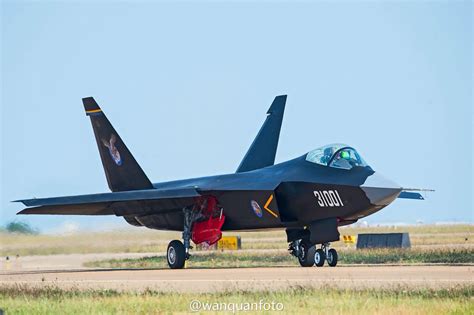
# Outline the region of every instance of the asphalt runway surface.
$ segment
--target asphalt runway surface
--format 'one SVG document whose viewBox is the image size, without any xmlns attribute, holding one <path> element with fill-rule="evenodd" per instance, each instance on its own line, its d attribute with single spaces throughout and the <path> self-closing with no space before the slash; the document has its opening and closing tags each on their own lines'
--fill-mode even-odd
<svg viewBox="0 0 474 315">
<path fill-rule="evenodd" d="M 250 268 L 191 269 L 176 270 L 162 269 L 144 269 L 140 270 L 122 269 L 95 269 L 17 270 L 1 271 L 0 276 L 0 286 L 8 286 L 25 285 L 29 287 L 46 287 L 55 286 L 66 289 L 72 288 L 81 289 L 112 289 L 122 291 L 142 291 L 147 289 L 172 292 L 210 292 L 240 290 L 275 290 L 295 287 L 364 289 L 369 288 L 448 288 L 474 285 L 474 266 L 419 265 L 401 266 L 363 265 L 365 266 L 344 266 L 315 268 L 287 267 Z"/>
</svg>

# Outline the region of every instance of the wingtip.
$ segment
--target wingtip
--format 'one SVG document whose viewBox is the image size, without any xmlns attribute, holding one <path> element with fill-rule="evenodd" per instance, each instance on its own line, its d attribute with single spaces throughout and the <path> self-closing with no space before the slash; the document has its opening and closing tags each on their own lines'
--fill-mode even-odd
<svg viewBox="0 0 474 315">
<path fill-rule="evenodd" d="M 34 198 L 32 199 L 16 200 L 10 201 L 13 202 L 18 203 L 22 203 L 23 205 L 28 207 L 33 206 L 35 205 L 35 201 L 38 199 Z"/>
</svg>

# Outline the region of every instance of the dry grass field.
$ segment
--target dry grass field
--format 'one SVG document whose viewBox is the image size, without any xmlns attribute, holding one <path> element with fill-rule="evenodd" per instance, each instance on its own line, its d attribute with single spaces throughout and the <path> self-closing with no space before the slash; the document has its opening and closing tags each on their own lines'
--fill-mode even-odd
<svg viewBox="0 0 474 315">
<path fill-rule="evenodd" d="M 6 256 L 46 255 L 59 254 L 84 253 L 164 253 L 170 240 L 182 238 L 180 233 L 159 231 L 140 228 L 131 228 L 129 229 L 107 232 L 81 232 L 69 235 L 31 235 L 0 233 L 0 256 Z M 356 235 L 360 233 L 381 232 L 409 232 L 413 249 L 436 249 L 440 248 L 457 249 L 474 249 L 474 225 L 421 225 L 419 226 L 345 227 L 340 229 L 341 235 Z M 240 235 L 242 239 L 242 249 L 275 249 L 286 250 L 287 246 L 286 237 L 284 230 L 276 230 L 274 231 L 248 232 L 227 232 L 223 235 Z M 355 248 L 355 244 L 345 244 L 341 241 L 332 243 L 333 247 L 342 250 Z"/>
</svg>

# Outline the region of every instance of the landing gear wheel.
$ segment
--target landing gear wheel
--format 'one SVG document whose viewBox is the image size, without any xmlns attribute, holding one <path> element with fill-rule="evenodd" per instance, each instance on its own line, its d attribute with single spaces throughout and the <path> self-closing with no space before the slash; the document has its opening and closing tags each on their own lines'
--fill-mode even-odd
<svg viewBox="0 0 474 315">
<path fill-rule="evenodd" d="M 325 253 L 322 249 L 318 249 L 315 251 L 314 258 L 314 264 L 318 267 L 322 267 L 324 264 L 326 257 Z"/>
<path fill-rule="evenodd" d="M 336 250 L 334 249 L 329 249 L 327 257 L 327 261 L 329 266 L 334 267 L 337 265 L 338 259 L 338 255 Z"/>
<path fill-rule="evenodd" d="M 168 264 L 171 269 L 182 269 L 184 266 L 186 258 L 185 248 L 182 242 L 178 240 L 174 240 L 169 243 L 167 250 L 167 260 Z"/>
<path fill-rule="evenodd" d="M 300 247 L 301 253 L 298 259 L 299 262 L 302 267 L 310 267 L 314 265 L 314 261 L 315 253 L 316 249 L 314 245 L 312 245 L 308 242 L 301 242 Z"/>
</svg>

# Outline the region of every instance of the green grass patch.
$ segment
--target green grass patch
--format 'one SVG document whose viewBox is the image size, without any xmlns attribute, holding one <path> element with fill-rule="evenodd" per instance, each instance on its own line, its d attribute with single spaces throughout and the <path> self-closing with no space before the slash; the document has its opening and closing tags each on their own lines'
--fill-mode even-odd
<svg viewBox="0 0 474 315">
<path fill-rule="evenodd" d="M 447 289 L 410 289 L 402 287 L 390 289 L 369 289 L 359 290 L 337 289 L 318 289 L 298 287 L 274 291 L 255 291 L 235 290 L 204 294 L 192 293 L 169 293 L 147 290 L 143 292 L 120 292 L 112 290 L 91 290 L 87 291 L 73 290 L 62 290 L 54 287 L 34 288 L 23 286 L 15 287 L 0 287 L 0 304 L 7 314 L 114 314 L 119 313 L 128 314 L 185 313 L 190 311 L 190 303 L 195 300 L 210 305 L 221 304 L 233 304 L 234 310 L 246 304 L 253 304 L 255 308 L 261 303 L 281 303 L 284 311 L 275 313 L 304 314 L 313 313 L 376 314 L 384 313 L 389 314 L 438 314 L 442 313 L 463 314 L 474 314 L 474 305 L 472 297 L 474 293 L 474 286 L 469 286 Z M 254 309 L 254 313 L 262 313 L 263 309 Z"/>
<path fill-rule="evenodd" d="M 416 249 L 376 249 L 354 250 L 341 253 L 340 262 L 348 264 L 373 264 L 396 263 L 404 263 L 408 264 L 413 263 L 430 263 L 453 264 L 465 264 L 474 263 L 474 249 L 453 249 L 445 248 L 443 249 L 424 250 Z"/>
<path fill-rule="evenodd" d="M 295 258 L 287 254 L 282 254 L 278 253 L 274 254 L 262 253 L 264 254 L 252 253 L 226 252 L 209 252 L 207 253 L 201 253 L 197 255 L 192 255 L 192 258 L 186 262 L 186 268 L 226 268 L 249 267 L 280 266 L 294 266 L 299 265 Z M 87 267 L 112 268 L 133 268 L 139 269 L 146 268 L 168 268 L 166 257 L 162 256 L 152 256 L 150 257 L 123 259 L 113 259 L 89 262 L 84 265 Z"/>
<path fill-rule="evenodd" d="M 436 250 L 402 249 L 368 249 L 366 250 L 343 250 L 339 251 L 339 263 L 344 264 L 391 264 L 398 263 L 402 264 L 425 263 L 460 264 L 467 264 L 474 263 L 474 249 L 448 249 Z M 195 255 L 187 262 L 187 268 L 214 268 L 257 267 L 280 266 L 298 266 L 296 258 L 284 252 L 277 252 L 273 253 L 243 252 L 234 251 L 222 252 L 214 251 L 216 252 L 208 252 Z M 166 258 L 162 256 L 154 256 L 140 258 L 103 260 L 86 263 L 86 267 L 113 268 L 168 268 Z"/>
</svg>

